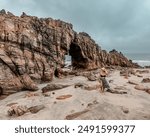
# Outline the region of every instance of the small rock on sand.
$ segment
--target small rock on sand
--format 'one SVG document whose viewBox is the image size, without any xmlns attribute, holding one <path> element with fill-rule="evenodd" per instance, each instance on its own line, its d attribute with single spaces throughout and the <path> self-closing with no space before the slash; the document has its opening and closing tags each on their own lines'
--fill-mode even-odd
<svg viewBox="0 0 150 137">
<path fill-rule="evenodd" d="M 142 83 L 150 83 L 150 78 L 144 78 L 142 81 Z"/>
<path fill-rule="evenodd" d="M 77 83 L 73 86 L 76 88 L 80 87 L 81 88 L 89 91 L 94 90 L 100 90 L 102 88 L 102 84 L 99 82 L 91 84 L 80 83 Z"/>
<path fill-rule="evenodd" d="M 56 98 L 58 100 L 62 100 L 72 97 L 72 95 L 63 95 Z"/>
<path fill-rule="evenodd" d="M 83 114 L 88 112 L 90 110 L 83 110 L 85 111 L 78 112 L 68 115 L 67 115 L 65 119 L 70 120 L 72 120 L 78 117 Z"/>
<path fill-rule="evenodd" d="M 32 113 L 36 113 L 45 108 L 45 106 L 43 105 L 36 105 L 38 106 L 33 106 L 27 109 Z"/>
<path fill-rule="evenodd" d="M 137 70 L 136 72 L 140 73 L 138 74 L 149 73 L 149 70 Z"/>
<path fill-rule="evenodd" d="M 135 75 L 138 77 L 144 77 L 142 75 L 138 74 Z"/>
<path fill-rule="evenodd" d="M 42 93 L 43 93 L 56 90 L 68 87 L 69 86 L 71 85 L 67 85 L 57 84 L 48 84 L 46 87 L 42 88 Z"/>
<path fill-rule="evenodd" d="M 28 108 L 27 106 L 19 105 L 13 105 L 11 106 L 10 107 L 8 111 L 7 110 L 8 116 L 19 116 L 23 115 L 28 112 L 35 113 L 36 113 L 43 109 L 44 108 L 46 107 L 43 105 L 31 106 L 33 107 Z"/>
<path fill-rule="evenodd" d="M 145 91 L 146 89 L 147 88 L 142 85 L 136 85 L 134 88 L 138 90 L 142 90 Z"/>
<path fill-rule="evenodd" d="M 146 89 L 146 92 L 150 94 L 150 89 Z"/>
<path fill-rule="evenodd" d="M 127 114 L 128 112 L 129 114 L 129 109 L 125 107 L 121 107 L 122 111 Z"/>
<path fill-rule="evenodd" d="M 20 116 L 26 113 L 28 110 L 27 106 L 21 106 L 23 105 L 13 106 L 15 105 L 11 106 L 7 112 L 8 114 L 8 116 Z"/>
<path fill-rule="evenodd" d="M 133 80 L 129 80 L 128 82 L 129 84 L 138 85 L 138 82 Z"/>
<path fill-rule="evenodd" d="M 91 75 L 87 77 L 89 81 L 96 81 L 97 79 L 98 78 L 94 75 Z"/>
</svg>

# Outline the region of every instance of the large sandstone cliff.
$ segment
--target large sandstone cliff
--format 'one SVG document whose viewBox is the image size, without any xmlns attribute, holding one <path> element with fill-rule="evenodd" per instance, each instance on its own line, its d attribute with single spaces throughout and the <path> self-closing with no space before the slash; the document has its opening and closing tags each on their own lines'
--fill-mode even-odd
<svg viewBox="0 0 150 137">
<path fill-rule="evenodd" d="M 14 15 L 9 12 L 6 13 L 4 9 L 0 13 L 0 94 L 5 90 L 13 90 L 18 91 L 23 89 L 30 90 L 36 90 L 38 89 L 35 82 L 40 81 L 51 81 L 54 75 L 55 70 L 64 66 L 65 54 L 71 53 L 70 54 L 72 57 L 72 62 L 73 68 L 78 69 L 78 68 L 87 69 L 93 69 L 99 67 L 103 65 L 116 65 L 126 67 L 135 67 L 137 66 L 127 59 L 121 54 L 115 51 L 108 53 L 102 50 L 88 34 L 82 33 L 77 34 L 73 29 L 72 25 L 59 20 L 54 20 L 50 18 L 38 18 L 33 16 L 29 16 L 24 13 L 19 17 Z"/>
</svg>

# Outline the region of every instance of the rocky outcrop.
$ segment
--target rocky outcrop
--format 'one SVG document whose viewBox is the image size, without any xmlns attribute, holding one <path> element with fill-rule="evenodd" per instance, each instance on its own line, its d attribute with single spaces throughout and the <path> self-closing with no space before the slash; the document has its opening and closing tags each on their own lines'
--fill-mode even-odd
<svg viewBox="0 0 150 137">
<path fill-rule="evenodd" d="M 75 34 L 75 38 L 72 43 L 71 43 L 69 52 L 72 57 L 72 64 L 75 69 L 77 68 L 86 69 L 92 69 L 96 68 L 102 64 L 99 58 L 100 52 L 101 51 L 100 48 L 91 37 L 87 34 L 82 32 L 83 33 Z"/>
<path fill-rule="evenodd" d="M 125 67 L 135 67 L 139 65 L 133 63 L 132 61 L 127 59 L 120 51 L 120 53 L 115 50 L 111 50 L 113 51 L 110 51 L 108 57 L 107 62 L 106 60 L 107 65 L 113 65 Z"/>
<path fill-rule="evenodd" d="M 7 14 L 3 10 L 0 14 L 0 89 L 5 90 L 16 90 L 18 91 L 23 89 L 32 90 L 37 90 L 36 83 L 34 82 L 41 81 L 51 81 L 53 77 L 54 73 L 56 69 L 62 67 L 64 64 L 64 57 L 71 43 L 72 39 L 74 39 L 74 32 L 72 29 L 72 25 L 58 20 L 54 20 L 50 18 L 45 19 L 29 16 L 24 14 L 20 17 L 9 15 L 11 14 Z"/>
<path fill-rule="evenodd" d="M 0 93 L 5 91 L 12 90 L 19 91 L 24 89 L 27 90 L 38 90 L 35 82 L 47 81 L 51 81 L 55 75 L 55 71 L 64 66 L 65 55 L 69 53 L 72 57 L 72 64 L 74 69 L 93 69 L 99 67 L 103 65 L 117 65 L 125 67 L 135 67 L 138 66 L 127 59 L 121 54 L 115 51 L 108 53 L 102 50 L 89 35 L 85 33 L 81 33 L 77 34 L 73 29 L 72 25 L 68 23 L 58 20 L 54 20 L 50 18 L 39 18 L 32 16 L 27 15 L 24 13 L 19 17 L 15 16 L 11 13 L 4 10 L 0 11 Z"/>
</svg>

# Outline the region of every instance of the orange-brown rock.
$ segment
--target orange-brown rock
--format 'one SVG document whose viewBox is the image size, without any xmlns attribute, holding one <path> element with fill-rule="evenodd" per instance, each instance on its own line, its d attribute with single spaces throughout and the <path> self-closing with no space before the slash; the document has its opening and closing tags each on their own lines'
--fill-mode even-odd
<svg viewBox="0 0 150 137">
<path fill-rule="evenodd" d="M 135 71 L 141 74 L 145 73 L 149 73 L 149 70 L 139 70 Z"/>
<path fill-rule="evenodd" d="M 146 89 L 146 92 L 150 94 L 150 89 Z"/>
<path fill-rule="evenodd" d="M 72 95 L 62 95 L 58 97 L 55 98 L 58 100 L 62 100 L 72 97 Z"/>
<path fill-rule="evenodd" d="M 142 85 L 137 85 L 136 84 L 135 89 L 140 90 L 146 91 L 145 90 L 147 89 Z"/>
<path fill-rule="evenodd" d="M 129 84 L 138 85 L 138 82 L 133 80 L 129 80 L 128 82 Z"/>
<path fill-rule="evenodd" d="M 36 82 L 51 81 L 56 71 L 63 67 L 65 64 L 65 55 L 69 53 L 72 57 L 72 64 L 74 69 L 92 69 L 100 67 L 103 65 L 115 65 L 125 67 L 137 67 L 138 65 L 134 64 L 121 54 L 114 50 L 109 53 L 101 49 L 89 35 L 85 33 L 81 33 L 77 34 L 73 29 L 72 25 L 68 23 L 58 20 L 54 20 L 50 18 L 38 18 L 34 16 L 30 16 L 23 13 L 20 17 L 16 16 L 9 12 L 5 12 L 3 9 L 0 13 L 0 94 L 2 94 L 6 91 L 10 90 L 19 91 L 24 89 L 27 90 L 38 90 L 38 87 L 36 86 Z"/>
<path fill-rule="evenodd" d="M 42 93 L 44 93 L 56 90 L 62 89 L 67 87 L 71 85 L 69 85 L 65 84 L 67 85 L 61 84 L 51 84 L 53 83 L 49 84 L 46 86 L 42 88 Z"/>
<path fill-rule="evenodd" d="M 142 81 L 142 83 L 150 83 L 150 78 L 144 78 Z"/>
</svg>

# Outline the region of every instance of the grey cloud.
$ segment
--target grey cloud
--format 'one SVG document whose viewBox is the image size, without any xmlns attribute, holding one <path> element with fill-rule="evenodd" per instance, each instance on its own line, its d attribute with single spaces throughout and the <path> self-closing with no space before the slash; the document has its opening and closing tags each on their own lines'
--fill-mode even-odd
<svg viewBox="0 0 150 137">
<path fill-rule="evenodd" d="M 41 17 L 51 17 L 57 19 L 61 19 L 65 21 L 69 22 L 73 24 L 76 31 L 84 31 L 90 34 L 97 43 L 101 44 L 102 48 L 110 50 L 114 48 L 123 52 L 128 52 L 126 51 L 135 52 L 150 52 L 150 42 L 149 38 L 150 34 L 150 0 L 6 0 L 8 1 L 0 0 L 1 5 L 0 6 L 1 9 L 4 8 L 18 15 L 23 11 L 27 12 L 28 14 L 35 15 Z"/>
</svg>

